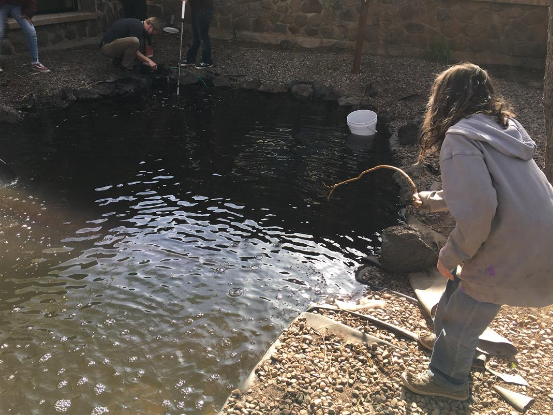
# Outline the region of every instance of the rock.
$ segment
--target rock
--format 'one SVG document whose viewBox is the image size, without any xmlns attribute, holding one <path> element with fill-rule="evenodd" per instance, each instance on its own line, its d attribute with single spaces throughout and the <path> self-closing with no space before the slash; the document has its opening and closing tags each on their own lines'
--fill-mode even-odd
<svg viewBox="0 0 553 415">
<path fill-rule="evenodd" d="M 230 87 L 231 85 L 229 78 L 223 75 L 216 77 L 213 81 L 214 86 L 221 87 Z"/>
<path fill-rule="evenodd" d="M 335 89 L 334 88 L 330 88 L 330 89 L 325 95 L 322 99 L 327 100 L 337 101 L 341 96 L 341 93 Z"/>
<path fill-rule="evenodd" d="M 299 85 L 294 85 L 291 89 L 292 94 L 298 99 L 311 99 L 314 93 L 313 88 L 310 84 L 297 84 Z"/>
<path fill-rule="evenodd" d="M 113 82 L 114 88 L 115 86 L 114 94 L 118 95 L 131 94 L 135 93 L 137 90 L 137 83 L 132 79 L 125 78 L 121 78 L 116 80 Z"/>
<path fill-rule="evenodd" d="M 261 83 L 259 79 L 247 79 L 245 80 L 241 80 L 237 85 L 238 88 L 249 90 L 257 90 L 261 84 Z"/>
<path fill-rule="evenodd" d="M 97 91 L 91 88 L 83 88 L 75 90 L 75 97 L 79 100 L 91 100 L 96 99 L 100 96 Z"/>
<path fill-rule="evenodd" d="M 180 81 L 180 85 L 192 85 L 197 83 L 200 81 L 198 76 L 194 73 L 192 72 L 188 72 L 186 73 L 181 75 Z"/>
<path fill-rule="evenodd" d="M 19 112 L 13 108 L 8 106 L 2 105 L 0 103 L 0 124 L 3 123 L 14 124 L 20 122 L 23 118 Z"/>
<path fill-rule="evenodd" d="M 289 82 L 288 83 L 288 89 L 291 90 L 294 86 L 302 84 L 311 84 L 311 81 L 307 80 L 299 80 L 295 79 L 297 80 L 293 80 Z"/>
<path fill-rule="evenodd" d="M 410 145 L 417 144 L 420 130 L 421 122 L 410 122 L 405 125 L 399 128 L 397 133 L 399 142 L 402 145 Z"/>
<path fill-rule="evenodd" d="M 330 88 L 320 82 L 316 81 L 312 83 L 312 86 L 314 93 L 313 97 L 318 98 L 322 98 L 326 96 L 331 90 Z"/>
<path fill-rule="evenodd" d="M 73 88 L 65 87 L 60 91 L 59 96 L 62 101 L 74 101 L 77 99 L 75 95 L 74 90 Z"/>
<path fill-rule="evenodd" d="M 95 85 L 94 89 L 99 96 L 103 97 L 110 96 L 115 91 L 115 87 L 113 84 L 109 83 L 97 83 L 99 84 Z"/>
<path fill-rule="evenodd" d="M 338 104 L 341 106 L 358 106 L 361 104 L 362 100 L 358 97 L 343 97 L 338 99 Z"/>
<path fill-rule="evenodd" d="M 28 110 L 35 108 L 36 104 L 36 98 L 35 94 L 32 92 L 24 96 L 24 97 L 21 102 L 21 108 Z"/>
<path fill-rule="evenodd" d="M 271 81 L 265 81 L 267 82 L 262 82 L 258 90 L 261 92 L 272 93 L 281 93 L 286 92 L 288 91 L 288 87 L 284 84 Z"/>
<path fill-rule="evenodd" d="M 404 273 L 422 271 L 435 266 L 438 256 L 432 247 L 424 240 L 422 235 L 418 230 L 411 226 L 407 225 L 399 225 L 387 228 L 383 231 L 382 238 L 382 245 L 380 261 L 384 269 L 390 272 Z"/>
</svg>

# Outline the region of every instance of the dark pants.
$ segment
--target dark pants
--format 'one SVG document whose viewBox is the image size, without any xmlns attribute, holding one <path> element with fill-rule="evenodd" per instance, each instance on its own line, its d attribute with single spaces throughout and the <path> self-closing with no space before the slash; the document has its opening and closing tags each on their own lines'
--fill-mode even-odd
<svg viewBox="0 0 553 415">
<path fill-rule="evenodd" d="M 213 9 L 203 9 L 192 14 L 192 43 L 187 53 L 186 58 L 187 62 L 195 62 L 196 56 L 200 46 L 202 47 L 202 62 L 209 64 L 212 64 L 211 55 L 211 47 L 209 33 L 210 22 L 211 22 L 213 15 Z"/>
<path fill-rule="evenodd" d="M 147 19 L 147 4 L 146 0 L 120 0 L 123 7 L 125 18 L 135 18 L 143 21 Z M 151 46 L 151 36 L 144 36 L 141 44 L 140 48 L 145 54 L 146 50 L 146 46 Z"/>
<path fill-rule="evenodd" d="M 121 0 L 125 17 L 126 18 L 134 18 L 144 21 L 147 17 L 147 5 L 146 0 Z"/>
</svg>

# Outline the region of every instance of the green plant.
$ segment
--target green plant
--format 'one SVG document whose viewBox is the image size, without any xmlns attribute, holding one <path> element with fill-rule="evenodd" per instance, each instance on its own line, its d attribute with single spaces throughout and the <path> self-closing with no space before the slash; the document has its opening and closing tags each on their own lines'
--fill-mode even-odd
<svg viewBox="0 0 553 415">
<path fill-rule="evenodd" d="M 440 64 L 449 64 L 451 59 L 451 50 L 443 34 L 440 39 L 431 43 L 430 46 L 430 50 L 425 54 L 427 59 Z"/>
</svg>

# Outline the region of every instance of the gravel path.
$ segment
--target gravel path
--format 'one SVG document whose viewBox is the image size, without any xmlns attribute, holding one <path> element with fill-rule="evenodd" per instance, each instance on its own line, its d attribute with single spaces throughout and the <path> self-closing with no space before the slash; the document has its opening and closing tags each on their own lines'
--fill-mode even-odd
<svg viewBox="0 0 553 415">
<path fill-rule="evenodd" d="M 536 399 L 526 413 L 540 415 L 552 413 L 553 395 L 551 391 L 553 340 L 550 324 L 553 313 L 553 307 L 541 310 L 541 316 L 508 307 L 503 309 L 491 327 L 499 333 L 511 339 L 520 351 L 513 359 L 491 358 L 487 363 L 488 367 L 502 373 L 522 375 L 530 386 L 507 384 L 482 367 L 474 367 L 471 377 L 472 395 L 465 403 L 442 398 L 419 396 L 402 388 L 400 376 L 405 370 L 423 372 L 428 366 L 430 353 L 411 340 L 377 327 L 365 320 L 345 312 L 319 310 L 318 313 L 389 342 L 398 347 L 377 346 L 367 347 L 346 342 L 332 334 L 317 331 L 303 324 L 301 319 L 293 323 L 279 338 L 281 344 L 271 358 L 262 363 L 255 371 L 257 382 L 244 393 L 234 390 L 220 415 L 260 415 L 333 414 L 350 415 L 373 414 L 463 414 L 506 414 L 513 415 L 519 413 L 492 390 L 495 384 Z M 386 301 L 384 308 L 370 310 L 365 314 L 416 332 L 429 329 L 428 321 L 417 304 L 392 293 L 367 292 L 367 298 Z"/>
</svg>

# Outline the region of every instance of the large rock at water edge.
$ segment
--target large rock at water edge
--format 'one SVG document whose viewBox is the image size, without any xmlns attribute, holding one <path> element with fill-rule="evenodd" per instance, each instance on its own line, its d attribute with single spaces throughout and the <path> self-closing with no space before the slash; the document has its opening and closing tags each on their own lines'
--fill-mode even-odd
<svg viewBox="0 0 553 415">
<path fill-rule="evenodd" d="M 421 233 L 414 227 L 407 225 L 400 225 L 387 228 L 383 231 L 382 238 L 382 245 L 380 261 L 383 268 L 388 271 L 400 273 L 415 272 L 423 271 L 435 266 L 438 259 L 438 255 L 431 245 L 425 241 Z"/>
<path fill-rule="evenodd" d="M 299 85 L 294 85 L 291 89 L 292 94 L 298 99 L 311 99 L 314 93 L 312 85 L 308 84 L 297 84 Z"/>
<path fill-rule="evenodd" d="M 0 124 L 3 123 L 14 124 L 20 122 L 23 118 L 18 111 L 11 107 L 3 105 L 0 105 Z"/>
</svg>

